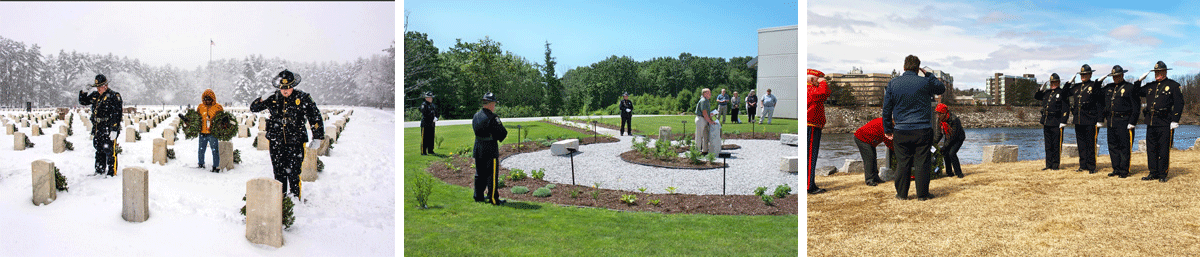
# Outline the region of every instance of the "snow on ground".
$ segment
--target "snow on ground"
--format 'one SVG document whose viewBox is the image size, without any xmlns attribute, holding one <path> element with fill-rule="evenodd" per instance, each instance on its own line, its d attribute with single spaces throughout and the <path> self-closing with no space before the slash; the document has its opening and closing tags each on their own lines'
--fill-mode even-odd
<svg viewBox="0 0 1200 257">
<path fill-rule="evenodd" d="M 133 166 L 149 168 L 149 219 L 142 223 L 130 223 L 122 220 L 122 180 L 120 175 L 109 178 L 93 176 L 94 151 L 87 131 L 76 114 L 73 134 L 66 139 L 74 144 L 75 150 L 54 154 L 51 139 L 65 121 L 57 121 L 43 136 L 29 137 L 36 147 L 14 152 L 12 145 L 13 136 L 0 134 L 0 197 L 0 250 L 0 255 L 35 256 L 111 256 L 115 255 L 204 256 L 284 255 L 291 256 L 368 256 L 393 255 L 395 251 L 395 116 L 394 111 L 363 107 L 321 106 L 322 110 L 353 109 L 354 113 L 328 157 L 321 157 L 327 167 L 316 182 L 304 182 L 302 189 L 306 203 L 298 203 L 294 210 L 296 219 L 294 225 L 284 232 L 285 245 L 280 248 L 252 244 L 245 239 L 244 217 L 240 214 L 247 181 L 261 177 L 273 178 L 268 153 L 251 147 L 258 127 L 251 128 L 252 137 L 231 139 L 235 149 L 241 149 L 242 163 L 232 170 L 217 174 L 197 167 L 197 139 L 186 139 L 181 133 L 173 148 L 178 156 L 163 166 L 150 163 L 153 138 L 160 137 L 174 115 L 142 135 L 142 141 L 126 144 L 124 131 L 118 140 L 124 151 L 118 158 L 119 170 Z M 57 200 L 48 205 L 34 206 L 31 202 L 31 163 L 39 158 L 53 161 L 67 180 L 71 190 L 58 192 Z M 206 167 L 212 167 L 211 152 L 206 153 Z M 330 125 L 344 114 L 331 116 L 326 124 Z M 18 131 L 29 134 L 30 128 L 18 125 Z M 2 116 L 24 112 L 0 111 Z M 164 107 L 153 106 L 145 109 L 158 110 Z M 246 110 L 242 107 L 227 110 Z"/>
</svg>

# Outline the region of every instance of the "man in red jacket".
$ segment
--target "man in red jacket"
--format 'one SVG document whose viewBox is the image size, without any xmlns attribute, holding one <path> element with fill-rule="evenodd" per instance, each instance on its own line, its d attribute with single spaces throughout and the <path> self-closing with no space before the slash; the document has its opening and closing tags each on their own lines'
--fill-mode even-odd
<svg viewBox="0 0 1200 257">
<path fill-rule="evenodd" d="M 818 156 L 822 131 L 825 124 L 825 110 L 824 103 L 830 94 L 823 72 L 813 69 L 808 69 L 807 105 L 808 107 L 807 119 L 808 125 L 808 183 L 807 190 L 808 194 L 818 194 L 826 191 L 817 187 L 814 180 L 816 160 Z"/>
<path fill-rule="evenodd" d="M 882 118 L 876 118 L 854 131 L 855 141 L 863 160 L 866 184 L 869 186 L 875 186 L 886 181 L 880 178 L 878 174 L 879 172 L 875 148 L 881 143 L 886 145 L 888 149 L 887 155 L 889 163 L 893 157 L 892 153 L 893 147 L 892 140 L 885 136 Z"/>
</svg>

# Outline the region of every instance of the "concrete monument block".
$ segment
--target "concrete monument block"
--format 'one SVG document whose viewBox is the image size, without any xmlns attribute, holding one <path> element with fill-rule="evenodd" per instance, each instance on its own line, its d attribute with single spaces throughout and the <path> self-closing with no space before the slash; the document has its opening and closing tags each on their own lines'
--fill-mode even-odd
<svg viewBox="0 0 1200 257">
<path fill-rule="evenodd" d="M 1137 147 L 1134 152 L 1139 152 L 1137 153 L 1145 152 L 1147 148 L 1146 140 L 1139 140 L 1137 143 Z"/>
<path fill-rule="evenodd" d="M 819 176 L 828 176 L 834 174 L 838 172 L 837 168 L 833 166 L 820 166 L 819 168 L 818 166 L 814 172 L 814 175 Z"/>
<path fill-rule="evenodd" d="M 30 124 L 28 120 L 23 120 L 21 121 L 22 127 L 30 127 Z"/>
<path fill-rule="evenodd" d="M 983 152 L 982 163 L 995 163 L 1016 162 L 1018 155 L 1018 146 L 1014 145 L 989 145 L 983 147 Z"/>
<path fill-rule="evenodd" d="M 283 246 L 282 203 L 282 184 L 271 178 L 255 178 L 246 183 L 246 239 L 252 243 L 268 245 L 274 247 L 279 247 Z"/>
<path fill-rule="evenodd" d="M 660 141 L 661 140 L 671 140 L 672 138 L 672 128 L 668 126 L 661 126 L 659 129 L 658 133 Z"/>
<path fill-rule="evenodd" d="M 175 145 L 175 136 L 176 128 L 174 127 L 169 126 L 163 129 L 163 139 L 165 139 L 167 145 Z"/>
<path fill-rule="evenodd" d="M 39 136 L 43 134 L 41 131 L 41 127 L 39 126 L 33 126 L 32 128 L 31 126 L 31 131 L 30 136 Z"/>
<path fill-rule="evenodd" d="M 59 133 L 61 134 L 54 134 L 53 137 L 53 153 L 61 153 L 65 151 L 66 149 L 65 142 L 66 136 L 67 135 Z"/>
<path fill-rule="evenodd" d="M 798 146 L 798 135 L 796 134 L 780 134 L 780 140 L 781 144 L 789 145 L 794 146 Z"/>
<path fill-rule="evenodd" d="M 259 131 L 265 131 L 266 127 L 266 118 L 264 117 L 259 117 L 257 122 L 257 126 Z"/>
<path fill-rule="evenodd" d="M 148 196 L 148 170 L 142 167 L 127 167 L 122 170 L 123 190 L 123 199 L 122 218 L 129 222 L 142 222 L 148 219 L 149 215 Z"/>
<path fill-rule="evenodd" d="M 1077 144 L 1063 144 L 1061 149 L 1060 154 L 1062 158 L 1075 158 L 1079 157 L 1078 147 Z"/>
<path fill-rule="evenodd" d="M 60 125 L 59 128 L 59 133 L 64 135 L 69 134 L 69 128 L 65 125 Z"/>
<path fill-rule="evenodd" d="M 43 159 L 32 162 L 31 166 L 32 184 L 32 202 L 35 206 L 49 204 L 56 200 L 57 194 L 55 175 L 54 171 L 55 167 L 54 163 L 49 160 Z"/>
<path fill-rule="evenodd" d="M 317 170 L 318 156 L 315 150 L 308 148 L 304 148 L 304 155 L 302 163 L 301 172 L 300 177 L 302 181 L 307 182 L 311 182 L 317 180 L 319 176 Z"/>
<path fill-rule="evenodd" d="M 578 139 L 566 139 L 568 140 L 563 140 L 556 142 L 551 145 L 551 151 L 552 155 L 557 156 L 566 155 L 569 153 L 568 148 L 574 148 L 578 149 L 579 141 Z"/>
<path fill-rule="evenodd" d="M 1197 138 L 1195 142 L 1194 143 L 1193 147 L 1192 147 L 1187 150 L 1196 150 L 1200 149 L 1200 138 Z"/>
<path fill-rule="evenodd" d="M 27 140 L 25 134 L 22 132 L 14 132 L 13 138 L 14 140 L 14 150 L 17 151 L 22 151 L 26 149 L 26 146 L 25 141 Z"/>
<path fill-rule="evenodd" d="M 896 179 L 896 172 L 885 166 L 879 168 L 880 170 L 878 174 L 878 176 L 882 179 L 880 180 L 888 181 L 892 181 Z"/>
<path fill-rule="evenodd" d="M 798 173 L 798 156 L 786 156 L 781 158 L 780 166 L 780 170 L 791 173 Z"/>
<path fill-rule="evenodd" d="M 865 169 L 863 161 L 857 160 L 853 160 L 847 159 L 839 170 L 840 172 L 849 173 L 853 173 L 864 172 Z"/>
<path fill-rule="evenodd" d="M 249 130 L 247 125 L 239 125 L 237 129 L 237 138 L 247 138 L 249 135 Z"/>
<path fill-rule="evenodd" d="M 330 156 L 329 148 L 330 150 L 332 142 L 331 140 L 333 140 L 327 136 L 326 138 L 319 142 L 320 144 L 317 150 L 317 155 L 322 156 Z M 318 143 L 316 142 L 309 142 L 312 143 Z"/>
<path fill-rule="evenodd" d="M 126 136 L 126 141 L 124 142 L 136 142 L 136 134 L 135 136 L 136 131 L 135 129 L 131 127 L 127 127 L 125 132 Z"/>
<path fill-rule="evenodd" d="M 153 140 L 152 159 L 152 163 L 157 163 L 161 166 L 166 164 L 168 160 L 167 155 L 166 140 L 162 138 L 156 138 Z"/>
<path fill-rule="evenodd" d="M 149 128 L 147 122 L 142 121 L 144 122 L 138 122 L 138 131 L 143 133 L 148 132 Z"/>
<path fill-rule="evenodd" d="M 256 145 L 257 143 L 256 149 L 259 150 L 269 150 L 269 141 L 266 137 L 266 133 L 264 132 L 260 132 L 256 138 Z"/>
<path fill-rule="evenodd" d="M 15 124 L 6 124 L 4 125 L 5 129 L 5 134 L 8 135 L 12 135 L 16 130 Z"/>
<path fill-rule="evenodd" d="M 216 168 L 223 170 L 230 170 L 234 168 L 233 157 L 233 152 L 234 150 L 231 141 L 219 141 L 218 144 L 220 155 L 219 154 L 220 162 L 220 166 Z"/>
<path fill-rule="evenodd" d="M 338 136 L 339 132 L 338 127 L 334 126 L 329 126 L 325 127 L 325 136 L 330 139 L 332 143 L 336 143 Z"/>
</svg>

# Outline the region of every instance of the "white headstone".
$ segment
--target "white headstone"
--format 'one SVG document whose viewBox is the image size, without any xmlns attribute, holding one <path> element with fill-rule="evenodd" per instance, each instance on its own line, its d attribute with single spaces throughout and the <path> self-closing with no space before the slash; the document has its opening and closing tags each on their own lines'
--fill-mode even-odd
<svg viewBox="0 0 1200 257">
<path fill-rule="evenodd" d="M 41 131 L 41 127 L 39 126 L 33 126 L 32 128 L 31 126 L 31 131 L 30 136 L 39 136 L 43 134 Z"/>
<path fill-rule="evenodd" d="M 142 167 L 128 167 L 122 170 L 123 192 L 123 199 L 122 218 L 129 222 L 143 222 L 149 218 L 148 194 L 148 170 Z"/>
<path fill-rule="evenodd" d="M 237 138 L 245 138 L 249 136 L 248 127 L 247 125 L 239 125 L 237 129 Z"/>
<path fill-rule="evenodd" d="M 69 134 L 69 128 L 65 125 L 60 125 L 59 128 L 59 132 L 64 135 Z"/>
<path fill-rule="evenodd" d="M 143 133 L 148 132 L 149 129 L 148 126 L 147 122 L 143 121 L 138 123 L 138 131 Z"/>
<path fill-rule="evenodd" d="M 282 203 L 282 183 L 270 178 L 255 178 L 246 183 L 246 231 L 245 236 L 250 243 L 269 245 L 277 248 L 283 246 Z"/>
<path fill-rule="evenodd" d="M 1139 140 L 1137 143 L 1137 148 L 1135 152 L 1145 152 L 1147 148 L 1146 140 Z"/>
<path fill-rule="evenodd" d="M 15 125 L 13 124 L 6 124 L 4 125 L 5 129 L 5 134 L 8 135 L 12 135 L 16 130 Z"/>
<path fill-rule="evenodd" d="M 217 169 L 226 170 L 230 170 L 234 168 L 233 157 L 233 152 L 234 150 L 231 141 L 218 141 L 220 165 Z"/>
<path fill-rule="evenodd" d="M 256 138 L 256 145 L 257 143 L 256 149 L 259 150 L 269 150 L 269 141 L 266 137 L 266 133 L 264 132 L 260 132 Z"/>
<path fill-rule="evenodd" d="M 127 127 L 126 130 L 126 142 L 136 142 L 136 131 L 135 129 L 131 127 Z"/>
<path fill-rule="evenodd" d="M 42 159 L 33 162 L 31 166 L 32 184 L 32 202 L 35 206 L 48 204 L 56 200 L 57 194 L 55 175 L 54 173 L 55 167 L 54 163 L 50 160 Z"/>
<path fill-rule="evenodd" d="M 259 132 L 260 131 L 265 131 L 266 127 L 266 118 L 264 117 L 259 117 L 257 123 Z"/>
<path fill-rule="evenodd" d="M 167 145 L 175 145 L 175 135 L 176 129 L 175 127 L 167 126 L 163 131 L 163 137 L 166 141 Z"/>
<path fill-rule="evenodd" d="M 26 146 L 25 141 L 27 140 L 25 134 L 22 132 L 14 132 L 14 150 L 17 151 L 22 151 L 26 149 Z"/>
<path fill-rule="evenodd" d="M 331 147 L 332 142 L 330 138 L 326 136 L 326 138 L 319 142 L 321 144 L 317 150 L 318 155 L 323 156 L 330 156 L 330 152 L 329 150 Z M 309 142 L 312 143 L 316 143 L 314 142 Z"/>
<path fill-rule="evenodd" d="M 168 160 L 167 155 L 166 140 L 162 138 L 155 138 L 153 141 L 152 159 L 152 163 L 157 163 L 161 165 L 165 165 Z"/>
<path fill-rule="evenodd" d="M 659 140 L 672 140 L 672 128 L 669 126 L 661 126 L 659 129 L 658 133 L 659 137 Z"/>
<path fill-rule="evenodd" d="M 53 152 L 56 153 L 61 153 L 65 151 L 66 150 L 65 143 L 66 136 L 67 135 L 59 133 L 61 134 L 54 134 L 53 137 Z"/>
<path fill-rule="evenodd" d="M 1060 153 L 1061 157 L 1066 158 L 1072 158 L 1079 157 L 1078 147 L 1077 144 L 1063 144 Z"/>
<path fill-rule="evenodd" d="M 304 148 L 304 155 L 302 163 L 300 178 L 303 181 L 307 182 L 311 182 L 317 180 L 319 176 L 317 170 L 317 164 L 319 159 L 317 154 L 315 150 L 308 148 Z"/>
</svg>

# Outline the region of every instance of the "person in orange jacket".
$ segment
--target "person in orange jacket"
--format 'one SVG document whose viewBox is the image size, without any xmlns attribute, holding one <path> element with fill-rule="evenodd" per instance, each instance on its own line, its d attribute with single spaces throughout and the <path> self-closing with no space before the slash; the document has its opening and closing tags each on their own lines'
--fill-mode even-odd
<svg viewBox="0 0 1200 257">
<path fill-rule="evenodd" d="M 825 108 L 824 103 L 830 94 L 823 72 L 813 69 L 808 69 L 808 74 L 807 101 L 808 111 L 807 116 L 808 128 L 808 183 L 807 190 L 808 194 L 818 194 L 826 191 L 817 186 L 814 180 L 815 168 L 819 150 L 822 131 L 825 124 Z"/>
<path fill-rule="evenodd" d="M 220 165 L 218 141 L 212 134 L 213 117 L 219 112 L 223 111 L 223 107 L 215 100 L 215 92 L 211 89 L 206 89 L 202 95 L 202 103 L 196 107 L 201 119 L 201 129 L 199 137 L 198 156 L 198 168 L 204 169 L 206 147 L 212 147 L 212 153 L 213 165 L 211 171 L 215 173 L 219 171 L 217 167 Z"/>
</svg>

